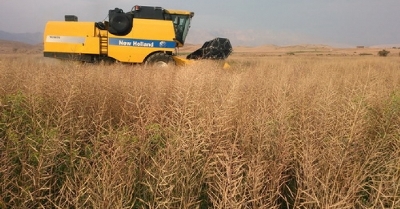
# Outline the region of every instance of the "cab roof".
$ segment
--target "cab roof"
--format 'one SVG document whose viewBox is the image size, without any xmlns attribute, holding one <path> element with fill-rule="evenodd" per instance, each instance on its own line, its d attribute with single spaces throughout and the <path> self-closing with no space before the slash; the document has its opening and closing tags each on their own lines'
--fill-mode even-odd
<svg viewBox="0 0 400 209">
<path fill-rule="evenodd" d="M 165 12 L 169 14 L 176 14 L 180 15 L 178 14 L 183 15 L 190 15 L 192 17 L 194 16 L 194 12 L 192 12 L 184 10 L 177 10 L 169 9 L 165 9 Z"/>
</svg>

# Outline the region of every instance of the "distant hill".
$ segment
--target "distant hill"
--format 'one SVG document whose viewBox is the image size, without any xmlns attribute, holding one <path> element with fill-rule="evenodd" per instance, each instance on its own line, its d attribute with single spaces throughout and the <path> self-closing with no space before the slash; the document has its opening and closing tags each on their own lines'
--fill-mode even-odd
<svg viewBox="0 0 400 209">
<path fill-rule="evenodd" d="M 20 42 L 29 44 L 34 45 L 39 44 L 43 42 L 43 34 L 41 33 L 13 33 L 2 31 L 0 29 L 0 39 L 5 40 Z"/>
<path fill-rule="evenodd" d="M 384 44 L 380 45 L 376 45 L 368 47 L 370 48 L 384 48 L 389 49 L 394 47 L 396 48 L 400 48 L 400 44 Z"/>
<path fill-rule="evenodd" d="M 1 40 L 0 38 L 0 54 L 22 53 L 26 53 L 30 54 L 33 53 L 41 53 L 43 50 L 43 45 L 41 44 L 36 44 L 34 45 L 26 43 L 18 42 L 19 41 Z"/>
</svg>

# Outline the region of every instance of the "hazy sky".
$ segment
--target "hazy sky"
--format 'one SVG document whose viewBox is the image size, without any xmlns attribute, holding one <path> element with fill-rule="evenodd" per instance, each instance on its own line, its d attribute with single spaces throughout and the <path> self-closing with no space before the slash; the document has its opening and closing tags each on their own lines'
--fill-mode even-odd
<svg viewBox="0 0 400 209">
<path fill-rule="evenodd" d="M 121 0 L 117 1 L 105 0 L 0 0 L 0 30 L 11 32 L 42 32 L 46 21 L 51 20 L 63 20 L 65 14 L 74 14 L 78 16 L 80 21 L 103 21 L 107 16 L 108 10 L 118 7 L 128 11 L 135 5 L 161 6 L 168 9 L 176 9 L 189 10 L 195 13 L 188 39 L 201 39 L 201 35 L 196 35 L 191 33 L 201 34 L 209 33 L 234 39 L 237 44 L 247 44 L 251 45 L 264 44 L 284 45 L 309 43 L 314 44 L 347 45 L 363 45 L 400 44 L 400 0 L 257 0 L 164 0 Z"/>
</svg>

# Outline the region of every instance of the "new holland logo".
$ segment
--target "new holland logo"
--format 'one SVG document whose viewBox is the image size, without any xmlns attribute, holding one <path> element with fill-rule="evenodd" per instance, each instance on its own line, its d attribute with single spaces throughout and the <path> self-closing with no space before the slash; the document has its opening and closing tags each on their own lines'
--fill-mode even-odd
<svg viewBox="0 0 400 209">
<path fill-rule="evenodd" d="M 122 46 L 131 46 L 132 44 L 132 42 L 121 40 L 119 40 L 119 45 Z"/>
<path fill-rule="evenodd" d="M 133 46 L 144 47 L 154 47 L 154 42 L 149 42 L 137 41 L 133 41 Z"/>
<path fill-rule="evenodd" d="M 122 46 L 133 47 L 139 47 L 158 48 L 174 48 L 176 47 L 176 43 L 173 41 L 169 41 L 159 40 L 161 41 L 155 40 L 146 40 L 130 39 L 114 38 L 110 38 L 109 40 L 109 44 L 112 45 Z"/>
<path fill-rule="evenodd" d="M 163 48 L 166 47 L 166 42 L 165 41 L 161 41 L 159 44 L 159 47 Z"/>
<path fill-rule="evenodd" d="M 154 47 L 154 42 L 150 42 L 138 41 L 131 41 L 119 40 L 118 43 L 119 46 L 128 46 L 145 47 Z"/>
</svg>

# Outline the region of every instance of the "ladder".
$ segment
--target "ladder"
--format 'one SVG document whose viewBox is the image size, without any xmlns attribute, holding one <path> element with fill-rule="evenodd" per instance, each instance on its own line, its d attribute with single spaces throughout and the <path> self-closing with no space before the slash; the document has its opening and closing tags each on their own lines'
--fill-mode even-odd
<svg viewBox="0 0 400 209">
<path fill-rule="evenodd" d="M 100 55 L 107 55 L 108 53 L 108 31 L 106 30 L 101 30 L 100 33 Z"/>
</svg>

